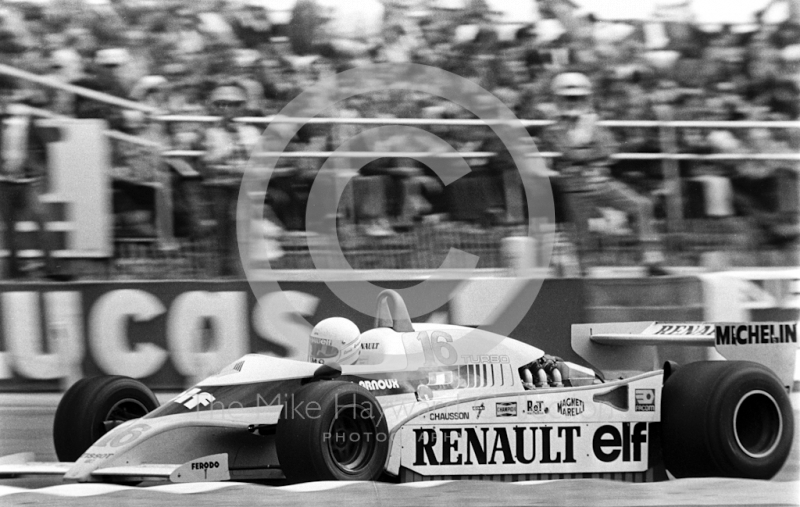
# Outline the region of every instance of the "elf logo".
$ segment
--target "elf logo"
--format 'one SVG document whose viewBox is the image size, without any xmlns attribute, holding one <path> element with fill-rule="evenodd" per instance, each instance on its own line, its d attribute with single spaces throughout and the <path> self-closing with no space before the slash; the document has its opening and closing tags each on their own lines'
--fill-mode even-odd
<svg viewBox="0 0 800 507">
<path fill-rule="evenodd" d="M 604 425 L 597 429 L 593 437 L 592 446 L 594 456 L 602 462 L 608 463 L 620 460 L 624 462 L 641 461 L 642 457 L 642 447 L 647 443 L 647 423 L 643 422 L 635 423 L 631 431 L 631 423 L 622 423 L 622 432 L 616 425 Z"/>
<path fill-rule="evenodd" d="M 197 388 L 193 388 L 187 391 L 186 391 L 174 399 L 174 402 L 183 404 L 188 409 L 193 409 L 199 406 L 205 407 L 212 403 L 216 399 L 212 394 L 205 392 L 201 392 L 201 389 Z"/>
</svg>

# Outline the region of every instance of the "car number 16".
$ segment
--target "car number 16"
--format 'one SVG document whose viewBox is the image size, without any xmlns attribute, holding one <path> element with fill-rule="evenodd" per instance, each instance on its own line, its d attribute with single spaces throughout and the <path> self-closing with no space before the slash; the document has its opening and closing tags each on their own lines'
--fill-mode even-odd
<svg viewBox="0 0 800 507">
<path fill-rule="evenodd" d="M 422 331 L 416 337 L 421 343 L 424 356 L 424 366 L 429 367 L 433 367 L 439 364 L 448 366 L 453 365 L 457 362 L 457 353 L 452 344 L 453 339 L 449 334 L 439 331 L 433 331 L 429 336 L 428 332 Z"/>
</svg>

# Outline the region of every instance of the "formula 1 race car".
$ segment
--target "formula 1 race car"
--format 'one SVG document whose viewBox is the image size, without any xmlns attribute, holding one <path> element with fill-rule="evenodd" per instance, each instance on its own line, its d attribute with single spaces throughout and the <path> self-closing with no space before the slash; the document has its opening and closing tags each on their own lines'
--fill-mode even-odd
<svg viewBox="0 0 800 507">
<path fill-rule="evenodd" d="M 62 473 L 65 480 L 129 482 L 163 478 L 176 482 L 232 480 L 255 481 L 488 479 L 527 480 L 586 477 L 638 481 L 711 476 L 769 479 L 783 466 L 792 445 L 794 425 L 788 390 L 792 382 L 797 344 L 797 323 L 721 324 L 616 323 L 572 325 L 572 347 L 597 370 L 545 355 L 543 351 L 516 340 L 472 328 L 437 324 L 412 324 L 403 300 L 391 289 L 379 295 L 375 328 L 357 335 L 358 360 L 347 366 L 333 359 L 353 356 L 352 342 L 337 348 L 335 337 L 312 333 L 311 357 L 323 364 L 250 354 L 159 407 L 154 394 L 140 382 L 126 377 L 97 377 L 80 380 L 67 391 L 57 409 L 53 434 L 60 463 L 36 463 L 28 453 L 0 458 L 0 477 Z M 708 351 L 709 360 L 679 365 L 663 358 L 687 349 Z"/>
</svg>

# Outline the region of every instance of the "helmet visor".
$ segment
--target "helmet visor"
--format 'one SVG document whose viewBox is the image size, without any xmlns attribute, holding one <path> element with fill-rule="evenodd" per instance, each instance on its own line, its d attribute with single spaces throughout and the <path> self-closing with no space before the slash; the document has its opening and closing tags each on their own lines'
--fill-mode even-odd
<svg viewBox="0 0 800 507">
<path fill-rule="evenodd" d="M 329 359 L 333 359 L 337 357 L 340 351 L 335 347 L 329 344 L 329 340 L 316 340 L 312 338 L 310 344 L 309 360 Z"/>
</svg>

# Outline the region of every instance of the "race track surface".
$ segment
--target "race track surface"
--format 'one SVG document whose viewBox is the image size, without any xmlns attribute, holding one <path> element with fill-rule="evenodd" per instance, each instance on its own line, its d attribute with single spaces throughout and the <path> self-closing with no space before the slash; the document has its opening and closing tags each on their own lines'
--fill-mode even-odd
<svg viewBox="0 0 800 507">
<path fill-rule="evenodd" d="M 356 483 L 316 483 L 279 487 L 232 483 L 172 484 L 135 488 L 103 484 L 61 484 L 58 478 L 0 480 L 0 505 L 115 506 L 141 505 L 152 506 L 282 506 L 286 505 L 321 506 L 344 505 L 348 507 L 380 505 L 386 507 L 400 505 L 426 506 L 457 505 L 461 507 L 490 505 L 579 506 L 583 505 L 628 507 L 753 505 L 766 506 L 800 505 L 800 412 L 800 393 L 794 393 L 791 400 L 795 409 L 795 446 L 784 468 L 772 481 L 717 479 L 689 479 L 647 484 L 633 484 L 589 479 L 512 483 L 499 483 L 476 481 L 447 481 L 406 484 Z M 0 456 L 27 451 L 35 452 L 38 460 L 55 460 L 51 437 L 53 418 L 59 395 L 16 395 L 0 395 Z"/>
<path fill-rule="evenodd" d="M 566 506 L 594 505 L 600 507 L 618 507 L 688 505 L 709 506 L 732 505 L 750 506 L 759 505 L 796 505 L 799 482 L 773 482 L 715 479 L 693 479 L 649 484 L 629 484 L 598 480 L 570 480 L 533 483 L 498 483 L 474 481 L 448 481 L 400 485 L 373 483 L 319 483 L 275 488 L 244 484 L 225 485 L 219 482 L 220 489 L 208 491 L 210 485 L 172 485 L 138 489 L 107 485 L 77 485 L 49 487 L 47 492 L 24 492 L 0 496 L 0 501 L 6 505 L 42 505 L 77 506 L 125 505 L 172 506 L 276 506 L 295 505 L 328 507 L 338 505 L 351 507 L 379 505 L 385 507 L 406 505 L 423 506 L 453 505 L 468 506 L 501 505 Z M 64 496 L 52 493 L 73 494 L 82 487 L 85 493 L 95 489 L 95 496 Z M 202 492 L 186 493 L 193 490 Z"/>
</svg>

